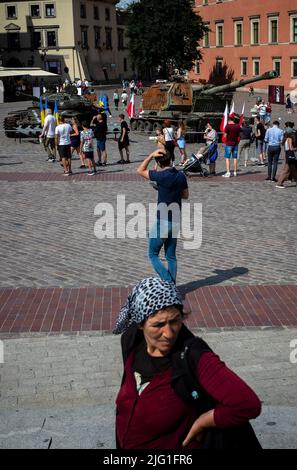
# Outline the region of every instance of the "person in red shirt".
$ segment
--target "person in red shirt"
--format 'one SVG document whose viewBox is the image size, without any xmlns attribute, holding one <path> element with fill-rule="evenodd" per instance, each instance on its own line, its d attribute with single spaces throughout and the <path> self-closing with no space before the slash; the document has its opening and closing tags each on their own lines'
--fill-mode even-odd
<svg viewBox="0 0 297 470">
<path fill-rule="evenodd" d="M 234 170 L 233 175 L 237 177 L 237 169 L 238 147 L 240 136 L 241 128 L 239 124 L 238 125 L 239 120 L 239 116 L 235 115 L 234 117 L 229 117 L 228 123 L 225 128 L 224 132 L 225 144 L 225 151 L 224 155 L 226 163 L 226 173 L 222 177 L 231 177 L 230 166 L 230 159 L 232 158 L 234 161 Z"/>
<path fill-rule="evenodd" d="M 124 373 L 120 389 L 116 401 L 116 433 L 117 449 L 196 449 L 203 448 L 205 434 L 212 428 L 234 429 L 232 445 L 243 426 L 247 426 L 250 419 L 256 418 L 260 414 L 261 404 L 259 399 L 249 386 L 222 362 L 218 355 L 213 352 L 200 337 L 193 340 L 202 344 L 198 359 L 196 355 L 191 371 L 200 387 L 196 403 L 189 403 L 177 391 L 176 380 L 182 373 L 176 374 L 176 360 L 180 360 L 182 351 L 188 351 L 185 347 L 194 336 L 184 325 L 185 316 L 181 297 L 174 283 L 151 277 L 144 279 L 138 283 L 128 297 L 127 303 L 121 310 L 113 334 L 122 334 L 121 340 L 124 363 Z M 207 407 L 203 406 L 203 396 L 206 396 Z M 243 439 L 243 447 L 249 447 L 247 441 Z"/>
</svg>

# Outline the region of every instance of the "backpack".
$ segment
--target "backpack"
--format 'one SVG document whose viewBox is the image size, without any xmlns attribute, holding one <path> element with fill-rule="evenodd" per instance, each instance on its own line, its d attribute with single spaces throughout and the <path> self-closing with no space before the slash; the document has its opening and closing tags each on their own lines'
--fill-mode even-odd
<svg viewBox="0 0 297 470">
<path fill-rule="evenodd" d="M 178 354 L 174 355 L 173 366 L 173 370 L 172 387 L 176 393 L 185 402 L 196 408 L 200 414 L 204 413 L 212 409 L 216 406 L 216 401 L 202 389 L 196 377 L 196 366 L 202 353 L 212 351 L 204 340 L 198 337 L 193 336 L 184 342 L 184 347 Z M 260 450 L 262 448 L 250 423 L 249 422 L 243 425 L 230 428 L 209 428 L 204 431 L 201 443 L 202 449 L 239 449 Z"/>
</svg>

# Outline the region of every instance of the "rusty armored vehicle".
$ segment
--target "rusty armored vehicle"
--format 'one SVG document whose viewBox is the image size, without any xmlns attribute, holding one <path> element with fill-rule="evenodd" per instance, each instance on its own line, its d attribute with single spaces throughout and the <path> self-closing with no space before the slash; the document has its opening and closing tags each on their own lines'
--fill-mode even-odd
<svg viewBox="0 0 297 470">
<path fill-rule="evenodd" d="M 143 111 L 138 117 L 131 118 L 130 123 L 131 129 L 149 133 L 156 130 L 156 128 L 161 127 L 164 120 L 168 119 L 175 125 L 181 120 L 186 120 L 188 131 L 187 136 L 189 140 L 193 141 L 197 140 L 197 132 L 204 131 L 207 122 L 211 122 L 214 128 L 218 131 L 227 100 L 230 105 L 235 90 L 248 84 L 262 80 L 273 79 L 279 75 L 274 71 L 270 71 L 250 79 L 238 80 L 224 85 L 216 86 L 211 84 L 199 85 L 195 85 L 185 82 L 172 82 L 155 84 L 148 88 L 143 95 L 143 101 L 142 105 Z"/>
<path fill-rule="evenodd" d="M 76 87 L 70 85 L 62 92 L 48 91 L 41 95 L 44 107 L 46 99 L 48 107 L 54 111 L 55 103 L 57 101 L 59 113 L 66 118 L 76 117 L 81 122 L 84 120 L 89 120 L 98 113 L 98 107 L 94 106 L 89 100 L 82 96 L 78 96 Z M 20 135 L 30 137 L 36 137 L 42 132 L 40 117 L 40 99 L 32 96 L 32 106 L 24 110 L 16 111 L 11 112 L 4 120 L 4 127 L 6 136 L 11 137 L 15 137 L 15 135 Z M 29 95 L 19 92 L 19 95 L 26 97 L 31 97 Z"/>
</svg>

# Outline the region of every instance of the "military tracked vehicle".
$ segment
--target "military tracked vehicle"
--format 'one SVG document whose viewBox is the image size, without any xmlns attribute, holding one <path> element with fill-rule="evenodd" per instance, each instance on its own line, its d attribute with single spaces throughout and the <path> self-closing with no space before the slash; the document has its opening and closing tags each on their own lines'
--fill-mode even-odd
<svg viewBox="0 0 297 470">
<path fill-rule="evenodd" d="M 82 96 L 78 96 L 76 87 L 70 85 L 62 92 L 53 92 L 49 91 L 41 95 L 44 107 L 46 99 L 48 107 L 54 111 L 55 103 L 57 101 L 59 113 L 66 118 L 76 117 L 81 122 L 84 120 L 91 120 L 92 117 L 98 113 L 98 108 L 92 104 L 89 100 Z M 30 137 L 36 137 L 42 132 L 40 117 L 40 99 L 32 96 L 32 106 L 24 110 L 11 112 L 4 120 L 4 127 L 6 136 L 11 137 L 15 137 L 15 135 L 20 135 Z M 17 93 L 21 96 L 28 97 L 31 96 L 20 92 Z"/>
<path fill-rule="evenodd" d="M 148 88 L 143 95 L 143 112 L 137 117 L 130 118 L 130 129 L 149 133 L 156 130 L 156 128 L 161 127 L 165 119 L 169 119 L 176 126 L 179 120 L 186 120 L 188 132 L 187 137 L 192 141 L 199 140 L 198 132 L 204 131 L 207 122 L 211 122 L 215 129 L 219 130 L 220 123 L 225 109 L 226 101 L 230 104 L 235 90 L 248 84 L 263 80 L 274 79 L 279 75 L 274 71 L 270 71 L 258 76 L 244 80 L 238 80 L 224 85 L 216 86 L 211 84 L 199 85 L 195 85 L 185 82 L 172 82 L 155 84 Z"/>
</svg>

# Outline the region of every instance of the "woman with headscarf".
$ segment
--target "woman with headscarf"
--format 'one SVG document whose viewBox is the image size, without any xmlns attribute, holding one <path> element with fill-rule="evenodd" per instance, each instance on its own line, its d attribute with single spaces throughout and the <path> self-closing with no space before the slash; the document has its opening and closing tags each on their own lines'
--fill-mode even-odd
<svg viewBox="0 0 297 470">
<path fill-rule="evenodd" d="M 148 278 L 139 282 L 128 297 L 128 301 L 121 311 L 113 333 L 117 334 L 123 333 L 121 340 L 124 363 L 124 373 L 121 386 L 116 401 L 116 432 L 117 448 L 122 449 L 196 449 L 205 447 L 206 433 L 215 428 L 234 428 L 235 432 L 230 439 L 236 439 L 247 425 L 252 435 L 243 437 L 241 445 L 251 448 L 260 447 L 248 421 L 260 415 L 261 405 L 259 399 L 249 386 L 224 364 L 201 338 L 195 338 L 184 324 L 185 315 L 181 298 L 174 283 L 164 281 L 158 278 Z M 191 361 L 195 352 L 192 374 L 193 381 L 199 385 L 199 391 L 190 392 L 192 399 L 197 399 L 194 405 L 184 399 L 185 395 L 184 369 L 179 367 L 187 354 Z"/>
</svg>

